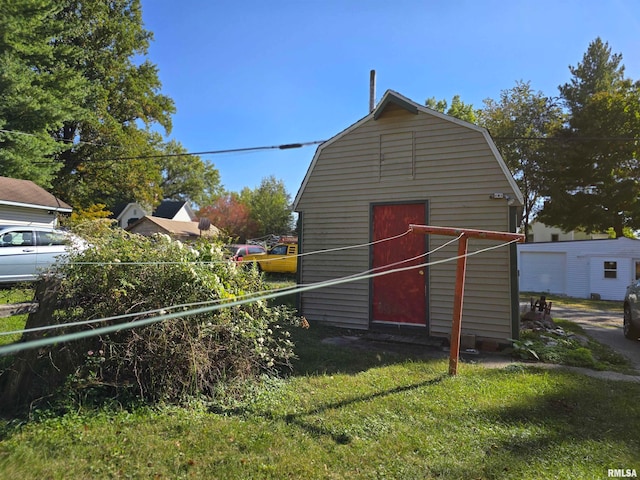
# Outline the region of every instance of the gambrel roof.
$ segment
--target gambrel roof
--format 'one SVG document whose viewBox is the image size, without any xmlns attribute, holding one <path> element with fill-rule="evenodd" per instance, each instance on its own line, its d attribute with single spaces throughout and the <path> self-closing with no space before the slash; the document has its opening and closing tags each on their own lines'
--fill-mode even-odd
<svg viewBox="0 0 640 480">
<path fill-rule="evenodd" d="M 524 199 L 514 179 L 496 147 L 487 130 L 479 126 L 442 113 L 417 103 L 393 90 L 387 90 L 378 104 L 372 112 L 336 135 L 318 146 L 310 165 L 293 203 L 293 210 L 295 211 L 309 179 L 323 150 L 346 135 L 370 120 L 377 121 L 390 106 L 400 107 L 410 113 L 416 115 L 423 113 L 451 122 L 482 134 L 491 150 L 498 164 L 505 176 L 517 198 L 516 199 L 520 205 L 524 204 Z"/>
</svg>

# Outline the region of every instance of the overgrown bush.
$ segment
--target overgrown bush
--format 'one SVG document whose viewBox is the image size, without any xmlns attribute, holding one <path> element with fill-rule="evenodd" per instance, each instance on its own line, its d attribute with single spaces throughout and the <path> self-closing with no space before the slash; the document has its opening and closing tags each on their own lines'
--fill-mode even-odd
<svg viewBox="0 0 640 480">
<path fill-rule="evenodd" d="M 129 318 L 109 319 L 87 326 L 69 327 L 64 333 L 145 319 L 171 312 L 185 312 L 184 316 L 46 348 L 39 355 L 68 373 L 66 389 L 103 396 L 131 396 L 148 401 L 160 400 L 178 402 L 193 396 L 211 396 L 220 383 L 249 378 L 288 366 L 294 352 L 287 327 L 306 323 L 285 306 L 272 307 L 262 300 L 191 315 L 188 311 L 202 306 L 195 303 L 218 301 L 228 302 L 267 289 L 261 276 L 255 269 L 240 268 L 226 260 L 221 245 L 202 240 L 188 246 L 163 235 L 148 238 L 108 228 L 94 221 L 88 230 L 86 224 L 81 234 L 90 241 L 91 247 L 60 267 L 55 275 L 56 307 L 52 314 L 52 322 L 61 324 L 134 314 Z"/>
<path fill-rule="evenodd" d="M 520 340 L 513 340 L 513 355 L 520 359 L 537 361 L 603 370 L 624 371 L 630 367 L 625 357 L 614 351 L 609 347 L 587 338 L 583 330 L 578 326 L 562 320 L 556 320 L 557 323 L 563 323 L 567 329 L 570 329 L 582 337 L 582 341 L 569 330 L 565 332 L 564 328 L 559 328 L 555 331 L 538 331 L 526 330 L 522 331 Z"/>
</svg>

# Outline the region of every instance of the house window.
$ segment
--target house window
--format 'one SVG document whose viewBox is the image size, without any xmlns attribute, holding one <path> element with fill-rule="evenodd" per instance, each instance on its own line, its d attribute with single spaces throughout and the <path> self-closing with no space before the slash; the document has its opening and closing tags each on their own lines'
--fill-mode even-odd
<svg viewBox="0 0 640 480">
<path fill-rule="evenodd" d="M 558 242 L 559 240 L 559 234 L 551 234 L 551 241 L 554 242 Z"/>
<path fill-rule="evenodd" d="M 604 264 L 604 278 L 609 278 L 613 279 L 617 278 L 617 262 L 613 261 L 605 261 Z"/>
</svg>

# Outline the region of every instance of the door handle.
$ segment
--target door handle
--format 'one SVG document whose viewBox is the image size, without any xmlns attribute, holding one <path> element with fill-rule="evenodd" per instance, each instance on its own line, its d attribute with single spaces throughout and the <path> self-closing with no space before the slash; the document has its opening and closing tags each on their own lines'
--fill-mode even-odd
<svg viewBox="0 0 640 480">
<path fill-rule="evenodd" d="M 425 270 L 421 269 L 418 271 L 419 275 L 424 275 L 424 271 Z"/>
</svg>

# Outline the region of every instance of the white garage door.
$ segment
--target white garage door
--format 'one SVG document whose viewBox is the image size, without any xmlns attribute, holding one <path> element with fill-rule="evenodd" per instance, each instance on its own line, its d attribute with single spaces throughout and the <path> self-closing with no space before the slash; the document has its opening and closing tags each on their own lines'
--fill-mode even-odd
<svg viewBox="0 0 640 480">
<path fill-rule="evenodd" d="M 557 294 L 566 294 L 565 278 L 566 266 L 566 254 L 557 252 L 520 252 L 519 279 L 520 291 L 535 292 L 545 292 Z"/>
</svg>

